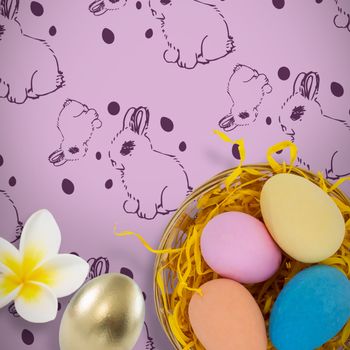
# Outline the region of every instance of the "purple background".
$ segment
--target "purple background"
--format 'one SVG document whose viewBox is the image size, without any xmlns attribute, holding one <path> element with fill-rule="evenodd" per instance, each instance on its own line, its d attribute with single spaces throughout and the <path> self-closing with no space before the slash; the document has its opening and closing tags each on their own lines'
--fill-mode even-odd
<svg viewBox="0 0 350 350">
<path fill-rule="evenodd" d="M 218 122 L 228 114 L 233 103 L 251 116 L 245 122 L 227 133 L 232 138 L 245 138 L 248 163 L 264 161 L 267 148 L 277 142 L 291 138 L 283 132 L 279 119 L 282 104 L 293 94 L 293 83 L 300 72 L 318 72 L 320 80 L 317 101 L 306 101 L 304 115 L 294 129 L 300 157 L 314 171 L 331 169 L 333 156 L 337 157 L 333 164 L 334 172 L 340 176 L 350 172 L 350 117 L 349 113 L 350 83 L 349 67 L 350 31 L 346 28 L 336 28 L 333 19 L 339 13 L 335 0 L 242 0 L 210 1 L 218 6 L 225 19 L 236 46 L 235 51 L 209 64 L 198 63 L 194 69 L 186 69 L 164 61 L 163 56 L 166 45 L 159 20 L 153 17 L 147 1 L 129 0 L 122 9 L 95 16 L 89 12 L 89 1 L 58 1 L 40 0 L 40 4 L 25 0 L 21 0 L 18 16 L 23 32 L 29 36 L 46 40 L 54 51 L 66 84 L 56 91 L 21 104 L 11 102 L 6 98 L 0 98 L 0 189 L 10 196 L 14 204 L 0 191 L 0 235 L 9 240 L 15 239 L 18 219 L 23 222 L 36 210 L 46 207 L 55 215 L 62 232 L 61 252 L 75 252 L 86 259 L 103 257 L 109 260 L 109 271 L 132 273 L 147 297 L 146 321 L 156 349 L 171 349 L 155 315 L 152 292 L 154 256 L 148 252 L 132 237 L 118 238 L 113 235 L 113 224 L 117 225 L 118 231 L 129 230 L 142 234 L 153 247 L 157 246 L 163 231 L 172 214 L 163 215 L 159 213 L 151 221 L 123 211 L 123 205 L 127 195 L 121 182 L 120 171 L 113 168 L 108 157 L 112 138 L 122 129 L 123 117 L 130 107 L 146 106 L 150 113 L 148 136 L 154 150 L 177 157 L 185 170 L 191 186 L 195 188 L 213 175 L 238 163 L 229 144 L 223 142 L 211 132 L 219 127 Z M 48 324 L 34 325 L 13 316 L 6 307 L 0 311 L 0 336 L 2 349 L 59 349 L 58 340 L 59 323 L 69 298 L 64 298 L 56 320 Z M 67 98 L 75 100 L 97 111 L 103 127 L 91 131 L 89 123 L 65 126 L 64 139 L 84 139 L 85 133 L 89 138 L 86 155 L 57 167 L 48 161 L 49 155 L 60 147 L 62 136 L 57 127 L 58 117 Z M 128 177 L 142 189 L 138 196 L 141 205 L 158 192 L 152 186 L 164 180 L 170 189 L 169 197 L 177 195 L 176 181 L 180 175 L 179 168 L 169 174 L 163 169 L 171 157 L 161 155 L 159 164 L 153 160 L 154 152 L 135 141 L 139 154 L 128 168 Z M 166 16 L 167 30 L 178 34 L 177 45 L 182 53 L 193 50 L 191 41 L 199 35 L 211 35 L 211 7 L 207 18 L 192 12 L 194 0 L 173 0 L 174 6 Z M 23 71 L 31 57 L 14 34 L 13 40 L 0 41 L 0 72 L 17 69 L 15 79 L 8 83 L 13 86 L 24 79 Z M 266 76 L 273 92 L 262 94 L 259 83 L 236 81 L 232 71 L 237 64 L 245 65 Z M 153 349 L 145 328 L 135 349 Z M 231 75 L 236 89 L 228 95 L 227 88 Z M 343 11 L 350 11 L 349 0 L 339 1 L 339 5 L 345 4 Z M 39 54 L 36 58 L 40 67 L 46 65 Z M 282 152 L 277 159 L 288 159 L 288 152 Z M 191 29 L 181 37 L 178 33 L 185 28 Z M 346 183 L 343 188 L 349 195 L 350 186 Z M 100 262 L 106 272 L 106 259 Z M 322 107 L 323 114 L 315 107 L 317 103 Z M 200 9 L 207 5 L 196 2 Z M 14 207 L 19 211 L 17 220 Z M 236 123 L 241 117 L 234 115 Z M 137 135 L 138 140 L 147 138 Z"/>
</svg>

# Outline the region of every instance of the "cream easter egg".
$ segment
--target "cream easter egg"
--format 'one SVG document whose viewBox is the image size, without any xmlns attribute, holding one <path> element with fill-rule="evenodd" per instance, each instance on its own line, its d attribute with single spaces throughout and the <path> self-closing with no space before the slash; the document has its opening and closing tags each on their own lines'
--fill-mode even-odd
<svg viewBox="0 0 350 350">
<path fill-rule="evenodd" d="M 345 230 L 345 224 L 344 219 L 340 211 L 330 196 L 319 187 L 303 177 L 291 174 L 279 174 L 270 178 L 264 185 L 262 189 L 260 202 L 263 219 L 269 231 L 277 243 L 288 255 L 297 260 L 306 263 L 314 263 L 319 262 L 333 255 L 339 248 L 344 240 Z"/>
<path fill-rule="evenodd" d="M 216 279 L 208 282 L 201 286 L 203 297 L 196 292 L 192 297 L 189 306 L 189 316 L 190 322 L 195 334 L 206 350 L 216 350 L 220 349 L 231 350 L 267 350 L 267 338 L 264 320 L 258 305 L 253 297 L 246 288 L 237 282 L 227 279 Z"/>
<path fill-rule="evenodd" d="M 132 350 L 139 337 L 144 323 L 145 305 L 142 292 L 135 282 L 127 276 L 115 273 L 100 276 L 90 281 L 77 292 L 68 305 L 63 316 L 61 323 L 59 336 L 60 350 L 75 350 L 79 349 L 90 350 Z"/>
</svg>

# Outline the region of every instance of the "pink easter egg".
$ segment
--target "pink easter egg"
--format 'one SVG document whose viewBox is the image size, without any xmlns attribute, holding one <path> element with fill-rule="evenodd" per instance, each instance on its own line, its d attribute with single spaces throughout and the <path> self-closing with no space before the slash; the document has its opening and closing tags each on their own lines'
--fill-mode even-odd
<svg viewBox="0 0 350 350">
<path fill-rule="evenodd" d="M 250 215 L 240 212 L 227 212 L 218 215 L 208 222 L 203 231 L 201 238 L 201 251 L 204 259 L 209 266 L 222 277 L 229 278 L 242 283 L 256 283 L 264 281 L 271 277 L 278 269 L 281 263 L 282 257 L 281 251 L 272 238 L 262 222 Z"/>
</svg>

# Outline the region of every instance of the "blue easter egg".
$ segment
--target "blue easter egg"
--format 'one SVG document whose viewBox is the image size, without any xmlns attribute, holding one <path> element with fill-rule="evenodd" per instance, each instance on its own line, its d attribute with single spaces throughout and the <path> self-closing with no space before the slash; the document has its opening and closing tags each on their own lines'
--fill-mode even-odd
<svg viewBox="0 0 350 350">
<path fill-rule="evenodd" d="M 270 319 L 269 332 L 270 338 L 274 346 L 279 350 L 313 350 L 318 348 L 336 335 L 346 323 L 350 317 L 350 283 L 346 276 L 336 268 L 324 265 L 316 265 L 302 271 L 289 281 L 279 295 L 272 309 Z"/>
</svg>

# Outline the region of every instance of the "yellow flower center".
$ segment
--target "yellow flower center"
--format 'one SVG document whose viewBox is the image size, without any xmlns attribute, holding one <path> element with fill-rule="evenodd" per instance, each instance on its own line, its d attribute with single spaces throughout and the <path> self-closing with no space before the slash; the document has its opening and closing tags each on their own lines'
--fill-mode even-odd
<svg viewBox="0 0 350 350">
<path fill-rule="evenodd" d="M 30 282 L 38 282 L 49 286 L 54 281 L 55 275 L 54 271 L 43 267 L 44 266 L 39 266 L 45 256 L 42 250 L 35 246 L 26 247 L 26 248 L 21 261 L 15 256 L 9 254 L 2 257 L 2 263 L 8 267 L 13 273 L 9 274 L 4 274 L 2 279 L 0 281 L 0 294 L 5 296 L 15 290 L 16 288 L 21 287 L 19 294 L 19 296 L 29 300 L 36 298 L 40 292 L 40 287 Z"/>
<path fill-rule="evenodd" d="M 25 250 L 23 255 L 21 267 L 20 274 L 19 276 L 22 282 L 22 283 L 26 283 L 28 281 L 33 281 L 42 282 L 39 280 L 33 279 L 33 274 L 35 274 L 36 267 L 41 263 L 44 257 L 43 251 L 33 246 L 28 246 Z"/>
</svg>

